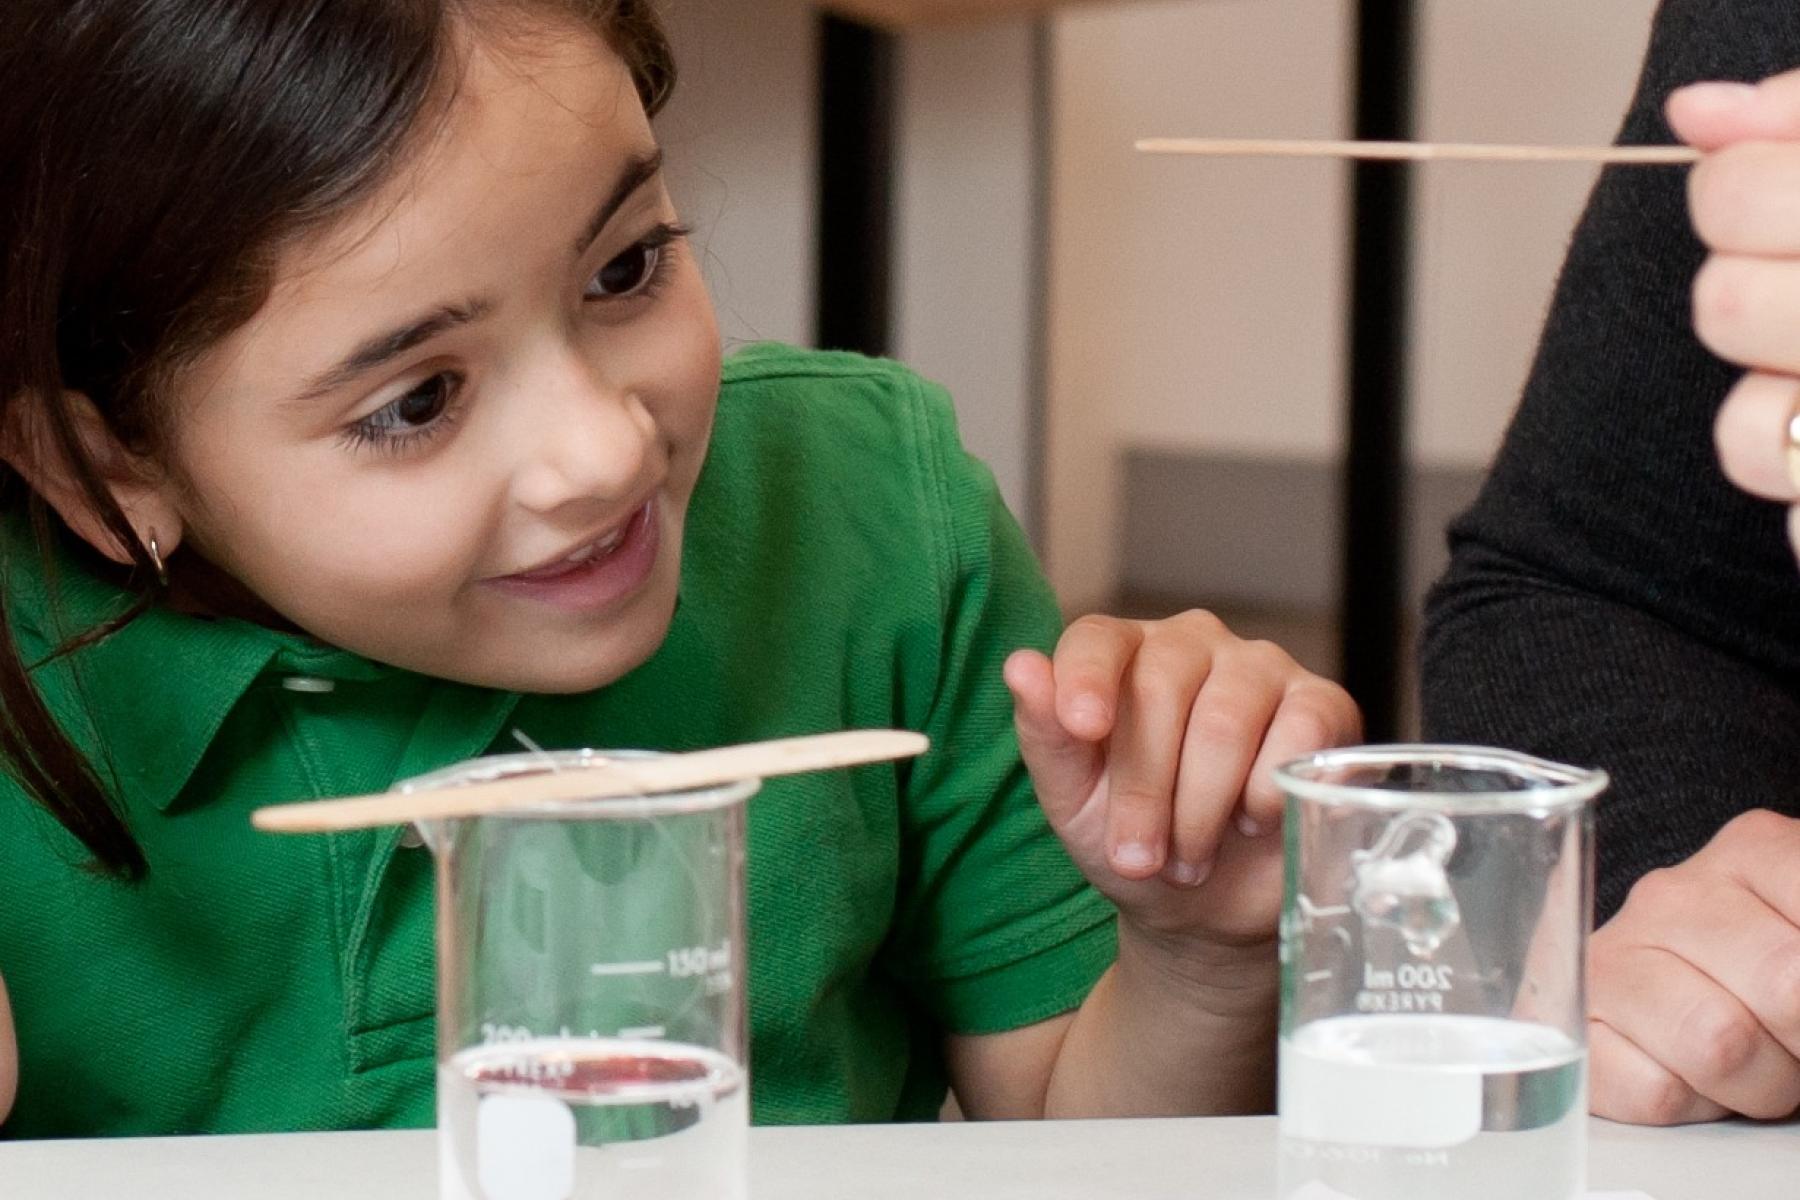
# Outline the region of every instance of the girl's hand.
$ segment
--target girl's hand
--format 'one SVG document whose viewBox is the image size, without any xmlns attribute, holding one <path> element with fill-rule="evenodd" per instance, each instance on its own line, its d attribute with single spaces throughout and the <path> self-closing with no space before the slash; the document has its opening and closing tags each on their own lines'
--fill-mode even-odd
<svg viewBox="0 0 1800 1200">
<path fill-rule="evenodd" d="M 1727 476 L 1750 492 L 1793 505 L 1800 496 L 1800 481 L 1789 461 L 1789 426 L 1800 400 L 1800 192 L 1800 72 L 1792 72 L 1755 84 L 1704 84 L 1680 90 L 1668 102 L 1668 118 L 1678 137 L 1707 153 L 1690 177 L 1689 196 L 1694 228 L 1712 253 L 1694 284 L 1694 320 L 1699 337 L 1715 354 L 1749 369 L 1721 411 L 1715 434 Z M 1789 523 L 1790 541 L 1800 553 L 1800 509 Z"/>
<path fill-rule="evenodd" d="M 1268 939 L 1276 928 L 1281 894 L 1283 801 L 1269 770 L 1287 759 L 1360 739 L 1360 713 L 1342 688 L 1305 670 L 1272 643 L 1241 641 L 1210 613 L 1195 611 L 1154 623 L 1093 616 L 1077 620 L 1064 634 L 1052 660 L 1034 651 L 1018 651 L 1005 664 L 1021 749 L 1048 819 L 1088 878 L 1119 907 L 1124 918 L 1142 932 L 1233 944 Z"/>
</svg>

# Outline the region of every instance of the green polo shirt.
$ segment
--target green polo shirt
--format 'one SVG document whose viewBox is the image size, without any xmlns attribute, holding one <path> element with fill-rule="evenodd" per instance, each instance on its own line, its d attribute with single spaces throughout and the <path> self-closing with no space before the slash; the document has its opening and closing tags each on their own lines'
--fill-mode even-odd
<svg viewBox="0 0 1800 1200">
<path fill-rule="evenodd" d="M 712 448 L 688 518 L 681 603 L 666 642 L 649 662 L 612 686 L 581 696 L 518 696 L 427 679 L 257 625 L 153 610 L 115 636 L 36 672 L 51 708 L 115 785 L 151 868 L 144 884 L 122 885 L 85 870 L 80 845 L 10 784 L 0 780 L 0 973 L 11 992 L 22 1058 L 19 1096 L 5 1136 L 235 1132 L 428 1125 L 434 1118 L 432 886 L 430 854 L 403 844 L 399 830 L 288 838 L 253 832 L 248 814 L 262 804 L 375 790 L 480 753 L 515 750 L 514 729 L 543 745 L 683 749 L 839 728 L 895 726 L 929 733 L 932 752 L 904 766 L 771 781 L 748 811 L 749 993 L 754 1118 L 762 1123 L 929 1119 L 944 1097 L 943 1035 L 1008 1030 L 1076 1007 L 1114 955 L 1113 911 L 1080 877 L 1042 817 L 1019 759 L 1000 663 L 1013 648 L 1051 645 L 1060 627 L 1053 599 L 986 471 L 960 448 L 946 396 L 892 363 L 758 346 L 727 362 Z M 31 659 L 122 606 L 125 596 L 63 552 L 53 610 L 22 520 L 10 518 L 1 543 L 16 634 Z"/>
</svg>

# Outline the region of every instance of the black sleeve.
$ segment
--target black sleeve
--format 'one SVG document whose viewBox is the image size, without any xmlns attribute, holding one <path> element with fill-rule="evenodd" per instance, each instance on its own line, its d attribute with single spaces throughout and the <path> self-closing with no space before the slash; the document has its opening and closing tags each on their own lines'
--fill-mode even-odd
<svg viewBox="0 0 1800 1200">
<path fill-rule="evenodd" d="M 1641 873 L 1692 855 L 1729 817 L 1755 807 L 1800 814 L 1800 573 L 1784 536 L 1783 510 L 1740 493 L 1722 477 L 1714 457 L 1711 424 L 1737 373 L 1698 344 L 1691 327 L 1690 287 L 1704 255 L 1687 222 L 1684 170 L 1627 167 L 1603 175 L 1575 236 L 1520 409 L 1479 500 L 1450 530 L 1452 565 L 1430 596 L 1421 656 L 1423 721 L 1427 738 L 1507 746 L 1612 772 L 1613 785 L 1598 815 L 1599 917 L 1611 915 Z M 1630 144 L 1671 141 L 1661 108 L 1671 89 L 1699 79 L 1756 79 L 1800 65 L 1800 4 L 1793 0 L 1665 0 L 1657 15 L 1646 66 L 1620 139 Z"/>
</svg>

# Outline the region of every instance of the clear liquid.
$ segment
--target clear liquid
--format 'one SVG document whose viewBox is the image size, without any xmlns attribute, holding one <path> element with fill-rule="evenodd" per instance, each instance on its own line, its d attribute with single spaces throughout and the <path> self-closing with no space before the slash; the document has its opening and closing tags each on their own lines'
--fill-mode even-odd
<svg viewBox="0 0 1800 1200">
<path fill-rule="evenodd" d="M 544 1038 L 468 1049 L 439 1067 L 440 1193 L 443 1200 L 745 1200 L 748 1092 L 743 1069 L 723 1054 L 697 1047 L 653 1041 Z"/>
<path fill-rule="evenodd" d="M 1524 1022 L 1469 1016 L 1375 1015 L 1338 1017 L 1309 1023 L 1281 1044 L 1281 1200 L 1576 1200 L 1585 1190 L 1586 1102 L 1584 1053 L 1580 1046 L 1555 1028 Z"/>
</svg>

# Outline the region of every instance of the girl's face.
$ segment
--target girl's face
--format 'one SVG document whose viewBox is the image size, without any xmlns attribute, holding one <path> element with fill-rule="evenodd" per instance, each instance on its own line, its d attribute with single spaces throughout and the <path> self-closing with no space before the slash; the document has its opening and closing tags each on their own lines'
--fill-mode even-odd
<svg viewBox="0 0 1800 1200">
<path fill-rule="evenodd" d="M 590 30 L 559 26 L 510 49 L 469 38 L 466 67 L 444 126 L 354 215 L 278 257 L 273 293 L 256 318 L 207 352 L 177 384 L 169 495 L 190 549 L 228 573 L 277 614 L 322 640 L 400 667 L 485 686 L 547 692 L 593 689 L 647 660 L 665 636 L 676 600 L 684 519 L 707 444 L 718 388 L 720 353 L 714 314 L 664 188 L 649 122 L 622 61 Z"/>
</svg>

